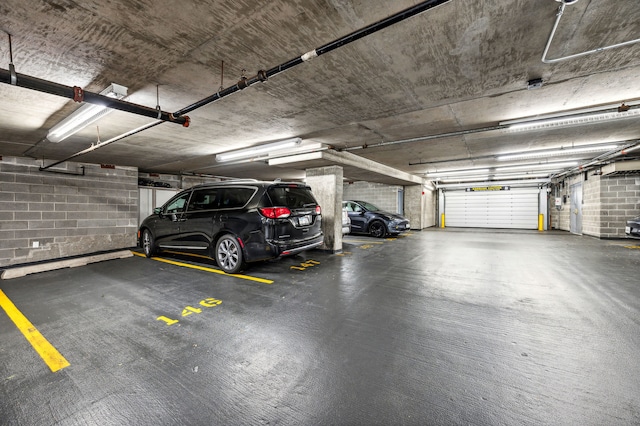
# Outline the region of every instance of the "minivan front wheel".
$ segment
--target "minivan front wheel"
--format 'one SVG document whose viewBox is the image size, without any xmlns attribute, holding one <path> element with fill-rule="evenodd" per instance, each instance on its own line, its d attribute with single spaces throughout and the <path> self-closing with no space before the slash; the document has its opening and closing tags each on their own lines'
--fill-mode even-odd
<svg viewBox="0 0 640 426">
<path fill-rule="evenodd" d="M 148 258 L 152 257 L 156 253 L 156 249 L 154 239 L 152 233 L 148 229 L 144 229 L 142 236 L 142 245 L 145 256 Z"/>
<path fill-rule="evenodd" d="M 238 273 L 242 269 L 243 263 L 243 257 L 242 250 L 238 241 L 238 240 L 231 235 L 224 235 L 217 242 L 215 250 L 215 259 L 218 265 L 224 272 L 232 274 Z"/>
</svg>

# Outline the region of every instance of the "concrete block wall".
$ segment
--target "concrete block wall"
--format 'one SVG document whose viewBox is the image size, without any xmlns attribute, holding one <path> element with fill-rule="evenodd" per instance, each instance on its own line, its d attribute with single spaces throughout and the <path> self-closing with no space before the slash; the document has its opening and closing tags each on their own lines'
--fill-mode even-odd
<svg viewBox="0 0 640 426">
<path fill-rule="evenodd" d="M 209 183 L 213 183 L 221 181 L 222 179 L 213 177 L 169 174 L 162 174 L 139 172 L 138 176 L 141 179 L 157 182 L 169 185 L 169 188 L 178 189 L 186 189 L 197 185 Z"/>
<path fill-rule="evenodd" d="M 601 197 L 602 215 L 600 219 L 600 223 L 601 231 L 600 236 L 604 238 L 621 238 L 625 237 L 624 230 L 626 221 L 634 217 L 640 216 L 640 175 L 628 175 L 626 176 L 613 176 L 611 177 L 603 176 L 601 180 Z"/>
<path fill-rule="evenodd" d="M 103 168 L 98 165 L 84 164 L 86 175 L 80 176 L 39 171 L 40 161 L 27 158 L 3 156 L 0 162 L 0 267 L 132 247 L 136 245 L 138 206 L 138 169 L 129 167 Z M 81 163 L 64 163 L 54 169 L 71 173 L 81 172 Z"/>
<path fill-rule="evenodd" d="M 398 205 L 398 191 L 404 188 L 401 186 L 393 186 L 377 183 L 359 181 L 343 185 L 343 200 L 358 200 L 370 202 L 383 210 L 393 213 L 397 213 L 401 210 Z"/>
<path fill-rule="evenodd" d="M 618 176 L 600 176 L 589 174 L 585 181 L 583 173 L 565 180 L 563 188 L 555 188 L 554 197 L 570 196 L 571 185 L 582 182 L 583 186 L 583 202 L 582 209 L 583 213 L 582 234 L 602 238 L 625 238 L 624 229 L 627 220 L 634 217 L 640 216 L 640 176 L 636 175 Z M 552 228 L 570 231 L 571 203 L 568 199 L 559 212 L 553 205 L 551 209 Z"/>
</svg>

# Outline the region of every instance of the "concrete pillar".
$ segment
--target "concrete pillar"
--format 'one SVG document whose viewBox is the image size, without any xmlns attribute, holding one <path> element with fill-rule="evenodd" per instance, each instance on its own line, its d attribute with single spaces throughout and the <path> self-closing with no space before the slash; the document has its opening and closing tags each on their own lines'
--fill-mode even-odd
<svg viewBox="0 0 640 426">
<path fill-rule="evenodd" d="M 342 221 L 341 217 L 343 189 L 343 168 L 339 166 L 329 166 L 310 169 L 306 169 L 306 182 L 312 189 L 312 191 L 322 209 L 322 228 L 324 235 L 324 243 L 321 249 L 334 253 L 340 253 L 342 250 Z"/>
<path fill-rule="evenodd" d="M 410 186 L 405 186 L 404 197 L 405 206 L 404 207 L 404 215 L 410 222 L 412 230 L 421 230 L 435 225 L 435 193 L 433 189 L 423 185 L 412 185 Z"/>
<path fill-rule="evenodd" d="M 424 229 L 423 223 L 424 211 L 422 189 L 422 185 L 414 185 L 410 186 L 405 186 L 404 197 L 404 216 L 410 221 L 411 229 L 418 230 Z"/>
</svg>

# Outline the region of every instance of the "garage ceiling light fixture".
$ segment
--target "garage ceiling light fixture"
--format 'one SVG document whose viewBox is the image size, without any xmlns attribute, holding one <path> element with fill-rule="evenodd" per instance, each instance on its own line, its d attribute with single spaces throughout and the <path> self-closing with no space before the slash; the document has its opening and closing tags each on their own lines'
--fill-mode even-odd
<svg viewBox="0 0 640 426">
<path fill-rule="evenodd" d="M 271 143 L 265 144 L 218 154 L 215 157 L 217 162 L 225 162 L 242 159 L 250 158 L 271 153 L 275 151 L 281 151 L 292 148 L 298 147 L 302 142 L 302 138 L 293 138 Z"/>
<path fill-rule="evenodd" d="M 537 178 L 548 177 L 551 172 L 538 172 L 534 173 L 526 173 L 522 174 L 504 173 L 496 174 L 491 176 L 491 179 L 501 179 L 499 180 L 508 179 L 516 179 Z"/>
<path fill-rule="evenodd" d="M 609 151 L 618 148 L 619 145 L 609 144 L 607 145 L 596 145 L 568 148 L 564 148 L 548 150 L 539 150 L 501 155 L 497 157 L 497 161 L 504 161 L 528 159 L 539 158 L 557 157 L 578 154 Z"/>
<path fill-rule="evenodd" d="M 622 119 L 640 115 L 640 108 L 635 108 L 624 111 L 588 114 L 574 115 L 576 114 L 556 117 L 550 117 L 546 118 L 538 117 L 500 122 L 499 125 L 508 125 L 508 131 L 522 131 L 546 129 L 574 125 L 581 125 Z"/>
<path fill-rule="evenodd" d="M 506 166 L 494 168 L 471 169 L 453 170 L 426 174 L 427 179 L 438 181 L 451 181 L 466 182 L 487 179 L 490 177 L 496 178 L 501 177 L 517 178 L 524 177 L 541 177 L 546 176 L 550 173 L 565 168 L 577 166 L 578 161 L 565 161 L 563 162 L 555 162 L 527 164 L 512 166 Z M 514 174 L 513 172 L 520 172 Z"/>
<path fill-rule="evenodd" d="M 499 167 L 494 170 L 497 172 L 519 171 L 536 170 L 554 170 L 561 169 L 569 167 L 573 167 L 577 165 L 579 161 L 567 161 L 565 162 L 558 162 L 540 163 L 519 165 L 515 166 L 511 166 Z"/>
<path fill-rule="evenodd" d="M 450 176 L 434 179 L 439 182 L 470 182 L 492 180 L 518 179 L 539 178 L 548 177 L 551 172 L 535 172 L 531 173 L 488 173 L 469 176 L 464 176 L 460 177 Z"/>
<path fill-rule="evenodd" d="M 468 182 L 485 181 L 489 179 L 488 173 L 483 175 L 466 176 L 460 177 L 439 177 L 434 179 L 435 181 L 440 182 Z"/>
<path fill-rule="evenodd" d="M 76 133 L 113 111 L 113 109 L 101 105 L 86 103 L 80 107 L 64 119 L 52 127 L 47 134 L 46 139 L 51 142 L 57 143 Z M 113 83 L 99 94 L 116 99 L 124 99 L 127 95 L 127 87 Z"/>
<path fill-rule="evenodd" d="M 475 175 L 480 175 L 489 173 L 489 168 L 479 168 L 477 169 L 467 169 L 457 170 L 443 171 L 430 173 L 430 172 L 426 173 L 426 176 L 430 178 L 436 178 L 453 176 L 468 175 L 474 174 Z"/>
</svg>

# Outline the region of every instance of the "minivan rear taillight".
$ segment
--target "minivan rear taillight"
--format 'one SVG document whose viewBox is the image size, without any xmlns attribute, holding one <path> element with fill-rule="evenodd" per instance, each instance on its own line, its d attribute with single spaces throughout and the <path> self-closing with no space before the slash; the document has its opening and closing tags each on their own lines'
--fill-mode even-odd
<svg viewBox="0 0 640 426">
<path fill-rule="evenodd" d="M 259 208 L 260 213 L 264 216 L 268 218 L 276 219 L 281 218 L 285 218 L 289 217 L 291 213 L 290 209 L 283 207 L 267 207 L 263 208 Z"/>
<path fill-rule="evenodd" d="M 315 211 L 317 215 L 318 213 L 318 215 L 321 214 L 321 207 L 318 205 L 317 204 Z"/>
</svg>

